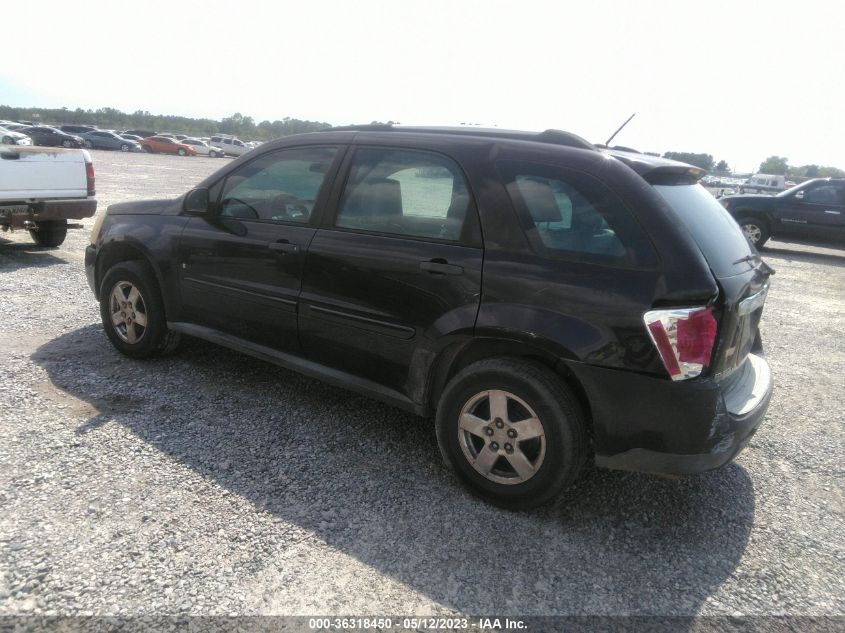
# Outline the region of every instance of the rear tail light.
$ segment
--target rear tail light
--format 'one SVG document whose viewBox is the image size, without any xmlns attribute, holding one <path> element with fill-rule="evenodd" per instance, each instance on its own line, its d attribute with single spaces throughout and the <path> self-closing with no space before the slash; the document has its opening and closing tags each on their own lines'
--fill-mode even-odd
<svg viewBox="0 0 845 633">
<path fill-rule="evenodd" d="M 672 380 L 683 380 L 699 376 L 709 364 L 717 333 L 717 324 L 711 307 L 698 307 L 648 311 L 644 316 L 644 321 L 650 336 L 658 351 L 664 365 Z"/>
<path fill-rule="evenodd" d="M 95 176 L 94 167 L 92 162 L 86 162 L 87 192 L 87 196 L 95 196 Z"/>
</svg>

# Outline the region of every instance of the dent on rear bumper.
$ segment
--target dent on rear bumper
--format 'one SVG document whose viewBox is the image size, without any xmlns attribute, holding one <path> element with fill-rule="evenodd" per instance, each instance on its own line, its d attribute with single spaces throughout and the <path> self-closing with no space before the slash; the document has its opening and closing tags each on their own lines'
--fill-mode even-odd
<svg viewBox="0 0 845 633">
<path fill-rule="evenodd" d="M 674 382 L 593 368 L 577 374 L 584 382 L 593 411 L 595 462 L 599 467 L 665 474 L 690 474 L 715 469 L 734 459 L 762 423 L 771 398 L 773 383 L 769 367 L 764 357 L 750 354 L 744 365 L 727 379 Z M 608 397 L 610 388 L 615 397 Z"/>
</svg>

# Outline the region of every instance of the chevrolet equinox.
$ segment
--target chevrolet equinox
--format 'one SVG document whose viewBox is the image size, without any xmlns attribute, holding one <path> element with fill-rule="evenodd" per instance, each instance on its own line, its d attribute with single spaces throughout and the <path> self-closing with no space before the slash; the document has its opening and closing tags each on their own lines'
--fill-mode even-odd
<svg viewBox="0 0 845 633">
<path fill-rule="evenodd" d="M 499 505 L 520 508 L 547 502 L 573 481 L 588 458 L 601 467 L 667 474 L 690 474 L 719 467 L 735 457 L 762 422 L 773 388 L 758 329 L 771 272 L 725 209 L 697 182 L 704 172 L 692 166 L 633 152 L 601 149 L 572 134 L 554 130 L 537 133 L 461 128 L 355 126 L 287 137 L 261 146 L 218 170 L 179 199 L 116 203 L 97 219 L 85 257 L 87 279 L 99 302 L 104 330 L 115 347 L 128 357 L 145 358 L 174 350 L 182 334 L 202 338 L 434 419 L 441 455 L 470 490 Z"/>
</svg>

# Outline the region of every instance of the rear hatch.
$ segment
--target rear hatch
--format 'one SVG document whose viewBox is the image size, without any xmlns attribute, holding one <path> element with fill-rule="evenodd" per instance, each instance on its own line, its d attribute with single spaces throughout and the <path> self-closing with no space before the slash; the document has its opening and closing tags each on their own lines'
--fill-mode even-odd
<svg viewBox="0 0 845 633">
<path fill-rule="evenodd" d="M 0 202 L 71 198 L 85 198 L 88 194 L 88 175 L 86 169 L 86 162 L 90 162 L 90 156 L 85 150 L 19 146 L 4 146 L 0 152 Z"/>
<path fill-rule="evenodd" d="M 667 201 L 698 245 L 720 287 L 720 295 L 717 305 L 719 323 L 717 341 L 711 357 L 710 372 L 718 377 L 727 374 L 742 364 L 750 352 L 759 346 L 758 328 L 768 288 L 768 280 L 773 271 L 763 262 L 756 250 L 747 240 L 730 214 L 700 185 L 682 181 L 663 180 L 663 184 L 654 184 L 654 189 Z"/>
</svg>

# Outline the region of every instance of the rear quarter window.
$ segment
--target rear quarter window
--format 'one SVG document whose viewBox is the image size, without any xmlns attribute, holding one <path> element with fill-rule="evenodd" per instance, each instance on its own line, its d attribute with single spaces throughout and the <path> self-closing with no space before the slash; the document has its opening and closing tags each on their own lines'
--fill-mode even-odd
<svg viewBox="0 0 845 633">
<path fill-rule="evenodd" d="M 541 256 L 627 268 L 655 268 L 660 261 L 651 241 L 623 200 L 599 180 L 589 175 L 554 165 L 516 161 L 499 161 L 497 167 L 528 239 L 534 251 Z"/>
</svg>

